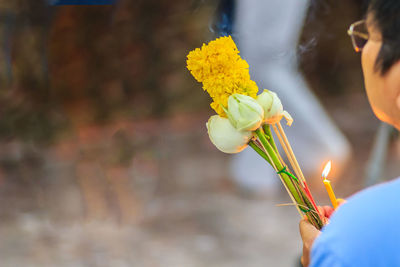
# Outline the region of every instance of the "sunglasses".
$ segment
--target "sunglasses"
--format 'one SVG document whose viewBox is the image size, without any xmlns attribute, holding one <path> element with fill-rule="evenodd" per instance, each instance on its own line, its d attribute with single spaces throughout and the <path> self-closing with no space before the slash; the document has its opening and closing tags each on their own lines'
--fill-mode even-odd
<svg viewBox="0 0 400 267">
<path fill-rule="evenodd" d="M 354 50 L 357 52 L 361 52 L 363 48 L 367 42 L 369 38 L 369 34 L 367 29 L 366 22 L 365 20 L 360 20 L 350 25 L 350 26 L 347 32 L 348 34 L 351 38 Z"/>
</svg>

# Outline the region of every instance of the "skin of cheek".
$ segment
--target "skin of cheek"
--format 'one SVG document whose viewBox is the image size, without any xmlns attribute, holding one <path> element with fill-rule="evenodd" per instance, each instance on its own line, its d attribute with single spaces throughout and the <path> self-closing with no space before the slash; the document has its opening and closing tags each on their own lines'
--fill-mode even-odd
<svg viewBox="0 0 400 267">
<path fill-rule="evenodd" d="M 367 95 L 371 106 L 374 112 L 378 118 L 382 119 L 383 114 L 383 110 L 381 110 L 381 93 L 383 88 L 381 78 L 378 73 L 374 72 L 374 66 L 376 58 L 380 48 L 376 43 L 372 42 L 368 42 L 365 46 L 362 52 L 362 56 L 361 60 L 364 77 L 364 82 Z"/>
<path fill-rule="evenodd" d="M 386 87 L 389 88 L 388 92 L 387 97 L 391 99 L 388 100 L 388 106 L 391 107 L 389 115 L 390 115 L 392 122 L 391 124 L 395 126 L 396 128 L 400 130 L 400 61 L 399 61 L 393 65 L 390 70 L 388 74 L 387 82 L 386 83 Z"/>
<path fill-rule="evenodd" d="M 371 37 L 364 47 L 362 53 L 362 68 L 364 76 L 364 82 L 368 98 L 373 111 L 378 118 L 383 121 L 393 125 L 400 130 L 400 61 L 394 64 L 386 74 L 382 76 L 379 71 L 375 71 L 375 63 L 380 50 L 382 46 L 382 36 L 380 31 L 375 26 L 372 14 L 368 14 L 367 19 L 367 27 Z"/>
<path fill-rule="evenodd" d="M 397 97 L 397 101 L 396 102 L 398 110 L 400 111 L 400 93 Z"/>
<path fill-rule="evenodd" d="M 364 48 L 362 54 L 362 67 L 364 75 L 364 82 L 368 98 L 373 111 L 379 119 L 396 127 L 399 128 L 400 122 L 400 62 L 394 64 L 386 74 L 382 76 L 379 71 L 375 71 L 375 62 L 381 47 L 381 42 L 368 42 Z"/>
</svg>

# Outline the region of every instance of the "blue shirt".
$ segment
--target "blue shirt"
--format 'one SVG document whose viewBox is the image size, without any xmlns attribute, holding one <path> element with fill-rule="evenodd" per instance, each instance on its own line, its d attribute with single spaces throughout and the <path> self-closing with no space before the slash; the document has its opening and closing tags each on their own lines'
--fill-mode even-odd
<svg viewBox="0 0 400 267">
<path fill-rule="evenodd" d="M 394 181 L 375 186 L 360 192 L 348 199 L 348 202 L 340 206 L 333 215 L 328 225 L 324 227 L 321 234 L 314 242 L 311 253 L 311 267 L 353 267 L 351 266 L 364 267 L 370 266 L 377 267 L 382 266 L 387 267 L 400 266 L 400 177 Z"/>
</svg>

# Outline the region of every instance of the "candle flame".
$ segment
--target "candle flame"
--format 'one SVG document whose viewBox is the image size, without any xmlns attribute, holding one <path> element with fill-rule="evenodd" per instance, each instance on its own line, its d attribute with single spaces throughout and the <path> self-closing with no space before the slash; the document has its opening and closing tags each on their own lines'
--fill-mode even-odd
<svg viewBox="0 0 400 267">
<path fill-rule="evenodd" d="M 325 167 L 322 173 L 322 177 L 325 178 L 327 177 L 331 169 L 331 161 L 329 161 L 325 166 Z"/>
</svg>

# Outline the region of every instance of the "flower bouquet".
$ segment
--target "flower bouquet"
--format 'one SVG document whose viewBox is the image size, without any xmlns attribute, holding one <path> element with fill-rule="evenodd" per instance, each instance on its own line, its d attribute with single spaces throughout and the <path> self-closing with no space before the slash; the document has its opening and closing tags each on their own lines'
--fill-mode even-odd
<svg viewBox="0 0 400 267">
<path fill-rule="evenodd" d="M 211 142 L 221 151 L 227 153 L 237 153 L 249 146 L 253 149 L 273 167 L 289 194 L 300 215 L 307 216 L 308 220 L 318 229 L 323 228 L 324 222 L 319 213 L 289 142 L 279 121 L 284 117 L 290 127 L 293 120 L 289 113 L 283 110 L 282 104 L 276 93 L 265 89 L 261 94 L 257 95 L 258 87 L 256 83 L 250 79 L 248 63 L 240 57 L 238 50 L 231 36 L 219 38 L 191 51 L 187 57 L 187 67 L 196 80 L 203 84 L 203 89 L 208 92 L 213 101 L 210 106 L 215 110 L 218 115 L 211 116 L 206 125 Z M 290 163 L 291 168 L 282 159 L 271 131 L 271 127 L 275 133 Z"/>
</svg>

